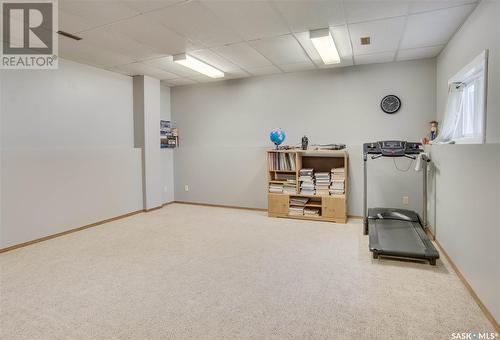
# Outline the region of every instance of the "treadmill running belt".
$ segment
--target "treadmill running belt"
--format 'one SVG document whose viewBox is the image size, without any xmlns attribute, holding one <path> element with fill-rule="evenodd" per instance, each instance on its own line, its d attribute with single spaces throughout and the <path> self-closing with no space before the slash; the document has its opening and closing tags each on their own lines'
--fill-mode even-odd
<svg viewBox="0 0 500 340">
<path fill-rule="evenodd" d="M 426 256 L 426 246 L 415 228 L 421 228 L 418 223 L 398 220 L 377 219 L 375 220 L 370 220 L 370 250 L 379 252 L 381 254 L 405 256 Z"/>
</svg>

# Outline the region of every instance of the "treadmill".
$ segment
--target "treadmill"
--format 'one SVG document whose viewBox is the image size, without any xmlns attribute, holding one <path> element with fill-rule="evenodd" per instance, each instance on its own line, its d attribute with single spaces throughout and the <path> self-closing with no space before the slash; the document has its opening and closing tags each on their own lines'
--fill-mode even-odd
<svg viewBox="0 0 500 340">
<path fill-rule="evenodd" d="M 440 255 L 425 232 L 427 225 L 426 209 L 427 205 L 427 163 L 431 160 L 425 155 L 421 155 L 423 166 L 423 221 L 416 212 L 404 209 L 386 208 L 373 208 L 367 209 L 367 164 L 369 157 L 373 160 L 383 157 L 416 159 L 419 154 L 423 152 L 420 142 L 392 141 L 382 141 L 363 144 L 364 176 L 364 208 L 363 227 L 365 235 L 369 234 L 369 248 L 375 259 L 382 256 L 427 260 L 431 265 L 435 265 Z"/>
</svg>

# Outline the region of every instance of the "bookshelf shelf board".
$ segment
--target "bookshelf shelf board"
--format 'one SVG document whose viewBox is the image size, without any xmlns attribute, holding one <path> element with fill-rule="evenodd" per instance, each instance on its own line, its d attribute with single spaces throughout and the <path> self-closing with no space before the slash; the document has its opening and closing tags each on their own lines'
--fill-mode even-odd
<svg viewBox="0 0 500 340">
<path fill-rule="evenodd" d="M 296 171 L 290 170 L 270 170 L 271 172 L 280 173 L 296 173 Z"/>
<path fill-rule="evenodd" d="M 293 194 L 292 196 L 306 197 L 313 198 L 330 197 L 346 198 L 345 197 L 345 195 L 316 195 L 298 194 Z"/>
<path fill-rule="evenodd" d="M 276 216 L 270 215 L 272 217 L 290 218 L 295 219 L 301 219 L 318 221 L 337 222 L 346 223 L 341 221 L 340 219 L 333 218 L 329 218 L 322 216 L 317 216 L 297 215 L 283 215 L 285 216 L 279 215 L 274 215 Z"/>
<path fill-rule="evenodd" d="M 322 205 L 320 201 L 316 201 L 318 202 L 310 202 L 303 205 L 297 204 L 290 204 L 290 206 L 299 207 L 321 207 Z"/>
</svg>

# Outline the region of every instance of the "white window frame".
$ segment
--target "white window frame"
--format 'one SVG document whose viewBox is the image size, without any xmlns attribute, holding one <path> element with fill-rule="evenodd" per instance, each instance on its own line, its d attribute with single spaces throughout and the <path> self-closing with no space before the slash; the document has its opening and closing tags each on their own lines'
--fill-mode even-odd
<svg viewBox="0 0 500 340">
<path fill-rule="evenodd" d="M 486 141 L 486 131 L 487 109 L 487 95 L 488 59 L 488 50 L 484 50 L 481 54 L 476 57 L 456 74 L 448 80 L 448 86 L 458 83 L 466 82 L 475 69 L 482 68 L 484 73 L 483 82 L 483 89 L 484 95 L 482 99 L 483 103 L 481 104 L 482 110 L 482 121 L 480 135 L 476 137 L 472 137 L 454 138 L 453 141 L 458 144 L 484 144 Z"/>
</svg>

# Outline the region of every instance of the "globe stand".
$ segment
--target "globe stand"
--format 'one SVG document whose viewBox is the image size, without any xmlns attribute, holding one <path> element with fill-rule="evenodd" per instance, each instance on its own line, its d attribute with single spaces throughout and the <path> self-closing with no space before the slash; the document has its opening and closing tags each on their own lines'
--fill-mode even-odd
<svg viewBox="0 0 500 340">
<path fill-rule="evenodd" d="M 275 143 L 274 143 L 276 146 L 276 150 L 279 150 L 279 144 Z"/>
</svg>

